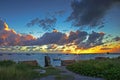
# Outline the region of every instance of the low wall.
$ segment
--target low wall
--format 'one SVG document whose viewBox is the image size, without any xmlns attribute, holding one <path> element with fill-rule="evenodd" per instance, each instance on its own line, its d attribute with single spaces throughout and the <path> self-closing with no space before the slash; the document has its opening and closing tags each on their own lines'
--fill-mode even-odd
<svg viewBox="0 0 120 80">
<path fill-rule="evenodd" d="M 72 64 L 76 62 L 75 60 L 62 60 L 61 63 L 62 66 L 66 66 Z"/>
<path fill-rule="evenodd" d="M 35 60 L 33 61 L 19 61 L 18 63 L 28 64 L 34 66 L 38 66 L 38 62 Z"/>
</svg>

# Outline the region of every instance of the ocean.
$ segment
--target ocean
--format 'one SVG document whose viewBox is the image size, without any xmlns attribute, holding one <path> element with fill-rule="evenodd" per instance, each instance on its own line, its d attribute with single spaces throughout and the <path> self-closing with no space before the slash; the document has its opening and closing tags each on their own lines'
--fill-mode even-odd
<svg viewBox="0 0 120 80">
<path fill-rule="evenodd" d="M 84 60 L 95 59 L 97 57 L 105 57 L 114 58 L 120 56 L 120 53 L 116 53 L 104 54 L 78 54 L 80 55 L 74 54 L 61 54 L 55 53 L 57 54 L 46 53 L 42 54 L 44 53 L 0 53 L 0 60 L 12 60 L 16 62 L 21 61 L 27 61 L 36 60 L 40 66 L 44 67 L 45 65 L 45 56 L 49 56 L 50 57 L 51 65 L 54 66 L 61 66 L 61 60 Z M 59 60 L 53 60 L 55 59 L 61 59 Z"/>
</svg>

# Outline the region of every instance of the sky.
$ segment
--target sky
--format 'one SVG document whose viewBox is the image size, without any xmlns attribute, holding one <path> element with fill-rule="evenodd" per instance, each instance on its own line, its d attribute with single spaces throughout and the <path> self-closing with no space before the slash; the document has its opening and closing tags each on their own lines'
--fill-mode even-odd
<svg viewBox="0 0 120 80">
<path fill-rule="evenodd" d="M 78 54 L 87 53 L 108 53 L 106 52 L 115 53 L 120 53 L 120 21 L 120 1 L 118 0 L 0 0 L 0 52 L 19 52 L 50 53 L 74 53 Z"/>
</svg>

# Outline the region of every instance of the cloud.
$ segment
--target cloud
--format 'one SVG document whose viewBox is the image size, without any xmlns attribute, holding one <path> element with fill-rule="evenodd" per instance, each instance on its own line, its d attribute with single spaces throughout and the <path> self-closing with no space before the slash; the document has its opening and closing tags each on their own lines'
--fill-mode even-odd
<svg viewBox="0 0 120 80">
<path fill-rule="evenodd" d="M 78 46 L 78 48 L 86 49 L 90 48 L 104 44 L 102 41 L 105 34 L 103 32 L 99 32 L 98 34 L 98 32 L 94 32 L 94 31 L 90 34 L 89 34 L 85 31 L 81 31 L 77 30 L 76 32 L 71 31 L 68 36 L 64 33 L 56 31 L 57 30 L 53 30 L 53 32 L 47 33 L 45 33 L 42 37 L 38 38 L 34 44 L 35 45 L 52 45 L 50 44 L 54 45 L 52 44 L 61 45 L 68 45 L 72 46 L 74 45 Z"/>
<path fill-rule="evenodd" d="M 51 17 L 48 17 L 43 19 L 37 18 L 36 18 L 32 20 L 28 23 L 27 24 L 28 27 L 33 27 L 31 26 L 37 25 L 43 29 L 45 30 L 49 30 L 54 28 L 57 20 L 57 18 L 53 17 L 49 18 Z"/>
<path fill-rule="evenodd" d="M 58 44 L 62 45 L 62 44 L 66 43 L 66 39 L 64 38 L 66 38 L 66 34 L 59 32 L 54 32 L 54 31 L 51 33 L 45 33 L 42 37 L 38 38 L 36 43 L 34 44 L 39 45 L 53 44 Z"/>
<path fill-rule="evenodd" d="M 39 18 L 34 18 L 36 19 L 32 19 L 29 23 L 27 23 L 28 28 L 29 27 L 33 26 L 39 23 Z"/>
<path fill-rule="evenodd" d="M 31 35 L 25 35 L 17 34 L 14 30 L 9 28 L 8 26 L 4 21 L 0 20 L 0 46 L 8 46 L 21 45 L 29 45 L 32 43 L 30 42 L 36 39 Z"/>
<path fill-rule="evenodd" d="M 57 47 L 57 45 L 55 44 L 49 44 L 47 49 L 56 49 Z"/>
<path fill-rule="evenodd" d="M 96 27 L 100 28 L 104 27 L 103 19 L 105 15 L 107 10 L 109 10 L 112 6 L 112 5 L 116 3 L 120 3 L 120 0 L 73 0 L 71 3 L 72 11 L 71 15 L 67 18 L 67 21 L 72 21 L 74 26 L 82 28 L 86 27 L 84 26 L 93 28 Z"/>
<path fill-rule="evenodd" d="M 105 35 L 103 32 L 99 33 L 92 31 L 93 32 L 89 35 L 88 42 L 90 43 L 94 43 L 101 44 L 102 43 L 101 40 L 102 40 L 104 35 Z"/>
<path fill-rule="evenodd" d="M 68 37 L 68 38 L 69 43 L 76 42 L 74 43 L 78 44 L 84 40 L 85 40 L 88 34 L 88 33 L 84 31 L 79 31 L 79 30 L 75 32 L 71 31 Z"/>
<path fill-rule="evenodd" d="M 102 48 L 99 50 L 111 50 L 113 48 Z"/>
<path fill-rule="evenodd" d="M 115 36 L 117 37 L 113 38 L 114 41 L 120 41 L 120 37 L 119 36 Z"/>
<path fill-rule="evenodd" d="M 85 40 L 88 34 L 87 32 L 83 31 L 79 31 L 73 32 L 72 30 L 69 34 L 69 36 L 68 36 L 64 33 L 56 31 L 58 30 L 53 30 L 53 32 L 47 33 L 45 33 L 42 37 L 38 38 L 35 44 L 36 45 L 46 45 L 51 44 L 64 45 L 71 43 L 73 43 L 77 44 Z"/>
<path fill-rule="evenodd" d="M 65 12 L 65 10 L 58 10 L 60 11 L 55 11 L 54 14 L 60 16 L 62 16 Z"/>
<path fill-rule="evenodd" d="M 53 32 L 49 32 L 48 34 L 48 32 L 42 35 L 41 37 L 37 38 L 37 39 L 32 36 L 33 35 L 27 34 L 20 34 L 16 33 L 13 29 L 10 29 L 6 23 L 2 21 L 0 23 L 1 23 L 0 26 L 1 24 L 0 29 L 1 29 L 0 32 L 0 46 L 17 46 L 15 45 L 22 46 L 29 46 L 27 45 L 31 46 L 36 45 L 42 46 L 43 45 L 48 45 L 48 47 L 49 49 L 58 47 L 55 45 L 60 45 L 58 46 L 63 45 L 74 46 L 75 44 L 75 48 L 77 46 L 79 48 L 86 49 L 94 47 L 100 45 L 104 44 L 103 43 L 102 41 L 105 34 L 102 32 L 94 32 L 93 30 L 93 32 L 89 34 L 88 32 L 84 31 L 82 31 L 78 30 L 74 32 L 75 31 L 70 31 L 70 33 L 68 35 L 64 33 L 57 31 L 59 30 L 53 29 Z M 35 22 L 37 20 L 36 18 Z M 118 38 L 115 39 L 118 40 Z"/>
<path fill-rule="evenodd" d="M 80 47 L 84 49 L 85 49 L 93 47 L 104 44 L 102 41 L 104 37 L 105 34 L 102 32 L 99 33 L 92 31 L 91 35 L 90 33 L 87 40 L 85 41 L 87 42 L 80 43 L 79 46 Z"/>
</svg>

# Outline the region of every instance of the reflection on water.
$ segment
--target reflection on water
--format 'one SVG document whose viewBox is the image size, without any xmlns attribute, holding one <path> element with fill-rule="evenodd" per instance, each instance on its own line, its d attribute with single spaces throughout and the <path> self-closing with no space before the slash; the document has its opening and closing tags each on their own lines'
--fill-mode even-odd
<svg viewBox="0 0 120 80">
<path fill-rule="evenodd" d="M 45 64 L 44 58 L 46 55 L 50 57 L 51 63 L 51 65 L 56 66 L 60 66 L 61 65 L 61 61 L 60 60 L 84 60 L 95 59 L 95 57 L 107 57 L 111 58 L 120 56 L 119 52 L 117 55 L 117 53 L 115 54 L 82 54 L 78 55 L 72 54 L 49 54 L 35 53 L 37 54 L 32 53 L 28 53 L 24 54 L 26 53 L 22 54 L 24 53 L 19 53 L 15 54 L 14 52 L 14 54 L 10 53 L 0 53 L 0 60 L 12 60 L 17 62 L 20 61 L 26 61 L 33 60 L 37 60 L 38 64 L 42 66 L 46 65 Z M 58 58 L 59 60 L 54 60 Z"/>
</svg>

